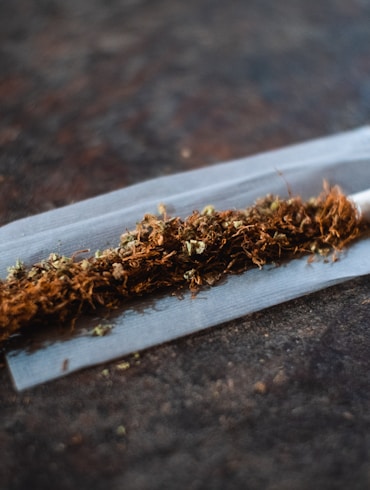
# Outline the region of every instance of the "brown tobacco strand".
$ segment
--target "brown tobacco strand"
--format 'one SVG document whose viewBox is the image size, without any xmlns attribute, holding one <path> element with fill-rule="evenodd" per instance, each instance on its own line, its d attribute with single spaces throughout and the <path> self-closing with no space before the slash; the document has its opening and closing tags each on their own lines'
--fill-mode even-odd
<svg viewBox="0 0 370 490">
<path fill-rule="evenodd" d="M 21 328 L 38 324 L 72 324 L 80 314 L 101 307 L 114 308 L 126 300 L 166 288 L 178 289 L 186 286 L 194 292 L 204 285 L 213 285 L 226 273 L 239 273 L 254 267 L 260 267 L 268 262 L 276 263 L 306 254 L 313 253 L 327 254 L 332 250 L 340 249 L 359 236 L 365 228 L 353 204 L 336 187 L 325 191 L 317 198 L 304 202 L 298 196 L 285 201 L 273 196 L 268 196 L 245 210 L 229 210 L 218 212 L 209 206 L 202 212 L 195 212 L 185 220 L 175 217 L 146 215 L 134 231 L 123 234 L 118 248 L 104 250 L 93 257 L 79 261 L 52 253 L 48 259 L 28 269 L 19 264 L 10 269 L 8 277 L 0 283 L 0 342 Z"/>
</svg>

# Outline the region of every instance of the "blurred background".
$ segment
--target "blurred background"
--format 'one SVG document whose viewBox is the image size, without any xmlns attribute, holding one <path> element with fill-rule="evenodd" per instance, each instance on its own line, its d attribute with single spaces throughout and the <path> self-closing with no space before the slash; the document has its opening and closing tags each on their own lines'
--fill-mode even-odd
<svg viewBox="0 0 370 490">
<path fill-rule="evenodd" d="M 0 223 L 73 202 L 153 177 L 202 166 L 363 125 L 368 122 L 370 111 L 370 4 L 367 0 L 326 0 L 321 2 L 258 0 L 189 0 L 185 2 L 166 0 L 16 0 L 0 3 Z"/>
</svg>

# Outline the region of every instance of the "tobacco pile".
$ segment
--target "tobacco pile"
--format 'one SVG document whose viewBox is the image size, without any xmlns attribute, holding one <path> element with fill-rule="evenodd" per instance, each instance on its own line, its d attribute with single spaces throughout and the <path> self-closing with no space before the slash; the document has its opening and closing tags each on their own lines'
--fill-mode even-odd
<svg viewBox="0 0 370 490">
<path fill-rule="evenodd" d="M 53 253 L 45 260 L 28 268 L 19 263 L 9 269 L 9 276 L 0 283 L 0 342 L 23 327 L 42 324 L 72 325 L 80 314 L 100 307 L 113 308 L 119 306 L 126 300 L 166 288 L 178 289 L 186 287 L 195 292 L 204 285 L 212 286 L 225 274 L 242 272 L 254 267 L 261 267 L 267 263 L 276 263 L 306 254 L 318 253 L 323 255 L 342 248 L 361 234 L 365 228 L 354 206 L 337 188 L 324 191 L 319 197 L 304 202 L 298 197 L 282 200 L 275 196 L 267 196 L 245 210 L 216 211 L 210 205 L 201 212 L 196 211 L 185 220 L 175 217 L 167 217 L 165 209 L 160 217 L 146 214 L 135 230 L 123 234 L 118 247 L 98 252 L 92 257 L 80 261 Z"/>
</svg>

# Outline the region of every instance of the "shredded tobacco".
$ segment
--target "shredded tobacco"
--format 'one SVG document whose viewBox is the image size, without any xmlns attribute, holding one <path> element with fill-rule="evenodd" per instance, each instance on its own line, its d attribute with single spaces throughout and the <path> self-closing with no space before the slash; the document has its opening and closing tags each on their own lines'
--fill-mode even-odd
<svg viewBox="0 0 370 490">
<path fill-rule="evenodd" d="M 216 211 L 212 206 L 207 206 L 202 212 L 196 211 L 184 220 L 177 217 L 167 217 L 164 207 L 160 216 L 146 214 L 135 230 L 124 233 L 117 248 L 110 248 L 80 261 L 53 253 L 47 259 L 28 268 L 18 261 L 9 271 L 8 277 L 0 282 L 0 342 L 5 340 L 18 330 L 36 325 L 58 324 L 71 326 L 81 313 L 90 311 L 100 307 L 116 308 L 127 300 L 165 288 L 179 289 L 187 287 L 194 293 L 203 286 L 212 286 L 228 273 L 241 273 L 253 267 L 261 267 L 267 263 L 277 263 L 311 253 L 326 255 L 332 251 L 339 250 L 362 234 L 367 226 L 361 219 L 354 205 L 337 187 L 323 190 L 321 195 L 304 203 L 299 196 L 284 200 L 270 194 L 245 210 Z"/>
</svg>

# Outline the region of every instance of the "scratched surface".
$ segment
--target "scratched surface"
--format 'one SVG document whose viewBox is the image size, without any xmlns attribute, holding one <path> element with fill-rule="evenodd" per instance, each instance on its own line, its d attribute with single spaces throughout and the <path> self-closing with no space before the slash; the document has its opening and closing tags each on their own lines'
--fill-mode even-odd
<svg viewBox="0 0 370 490">
<path fill-rule="evenodd" d="M 17 1 L 0 3 L 0 224 L 158 176 L 195 168 L 368 124 L 370 113 L 370 4 L 362 0 L 329 0 L 322 2 L 257 0 L 225 2 L 208 0 L 168 1 L 111 0 Z M 16 394 L 5 368 L 1 368 L 0 427 L 0 489 L 40 488 L 185 489 L 223 488 L 282 489 L 366 489 L 370 484 L 369 450 L 370 332 L 368 325 L 370 291 L 368 276 L 224 325 L 219 328 L 101 366 Z"/>
</svg>

